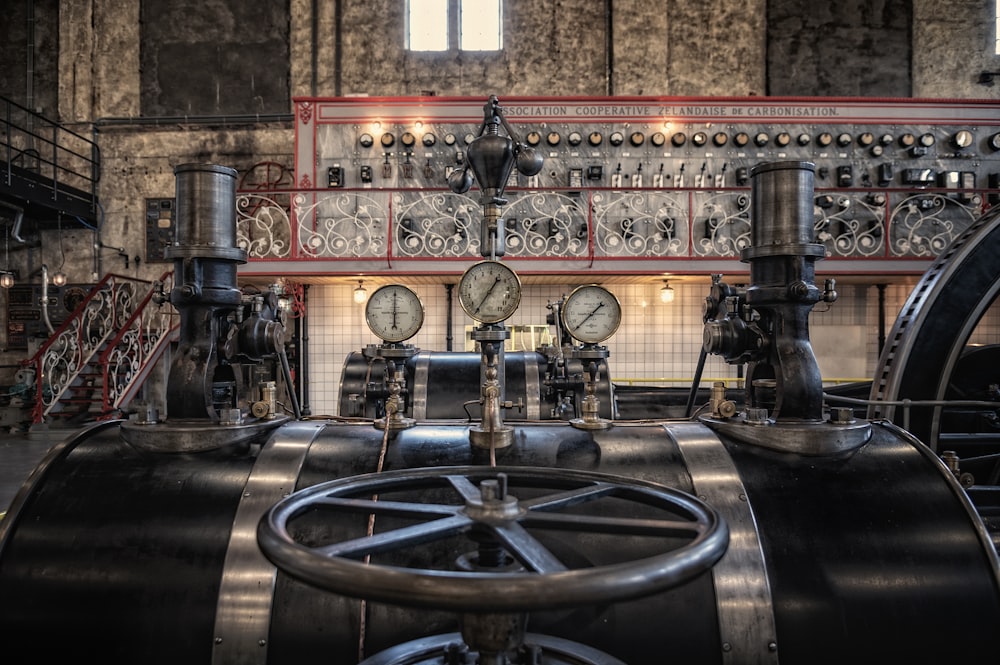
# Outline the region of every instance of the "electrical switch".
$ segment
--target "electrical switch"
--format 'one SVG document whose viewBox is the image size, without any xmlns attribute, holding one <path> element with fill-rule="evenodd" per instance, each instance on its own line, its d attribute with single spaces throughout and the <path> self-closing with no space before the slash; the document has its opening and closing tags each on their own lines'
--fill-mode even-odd
<svg viewBox="0 0 1000 665">
<path fill-rule="evenodd" d="M 344 183 L 344 169 L 338 164 L 328 168 L 328 187 L 335 188 L 343 187 Z"/>
<path fill-rule="evenodd" d="M 622 179 L 621 164 L 619 163 L 616 168 L 615 172 L 611 175 L 611 186 L 616 188 L 620 188 L 622 184 Z"/>
<path fill-rule="evenodd" d="M 735 181 L 736 179 L 736 185 L 741 187 L 746 186 L 749 180 L 749 171 L 747 167 L 738 167 L 736 170 Z"/>
<path fill-rule="evenodd" d="M 934 185 L 936 181 L 936 174 L 934 170 L 930 169 L 922 169 L 911 168 L 903 170 L 901 177 L 903 184 L 925 187 Z"/>
<path fill-rule="evenodd" d="M 890 185 L 894 177 L 894 172 L 892 164 L 887 163 L 883 163 L 878 166 L 877 185 L 884 187 Z"/>
<path fill-rule="evenodd" d="M 851 187 L 853 184 L 853 168 L 849 165 L 842 165 L 837 167 L 837 185 L 840 187 Z"/>
</svg>

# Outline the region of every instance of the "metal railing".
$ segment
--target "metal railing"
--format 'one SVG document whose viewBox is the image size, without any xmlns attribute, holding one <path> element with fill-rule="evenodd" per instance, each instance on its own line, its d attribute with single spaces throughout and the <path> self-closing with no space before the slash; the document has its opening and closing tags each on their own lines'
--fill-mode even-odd
<svg viewBox="0 0 1000 665">
<path fill-rule="evenodd" d="M 74 206 L 69 212 L 78 213 L 85 209 L 95 214 L 97 199 L 97 186 L 100 176 L 100 151 L 95 142 L 0 95 L 0 150 L 2 154 L 2 184 L 12 191 L 19 192 L 35 202 L 58 206 L 68 201 Z"/>
<path fill-rule="evenodd" d="M 134 321 L 138 312 L 148 306 L 154 282 L 109 273 L 95 285 L 66 321 L 58 328 L 30 359 L 23 361 L 23 366 L 33 368 L 35 375 L 35 401 L 32 411 L 32 423 L 40 423 L 60 405 L 60 400 L 78 381 L 110 340 L 119 338 L 131 328 L 129 321 Z M 102 408 L 111 408 L 105 404 Z"/>
</svg>

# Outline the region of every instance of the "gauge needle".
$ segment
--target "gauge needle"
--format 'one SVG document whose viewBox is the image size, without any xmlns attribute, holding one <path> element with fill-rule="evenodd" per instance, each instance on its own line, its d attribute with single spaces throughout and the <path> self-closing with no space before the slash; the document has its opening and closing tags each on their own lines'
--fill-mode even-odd
<svg viewBox="0 0 1000 665">
<path fill-rule="evenodd" d="M 496 286 L 501 280 L 501 279 L 498 275 L 494 281 L 487 290 L 483 297 L 480 301 L 478 305 L 475 309 L 475 313 L 479 312 L 482 306 L 493 291 Z"/>
<path fill-rule="evenodd" d="M 392 330 L 398 330 L 397 321 L 397 295 L 393 292 L 392 301 Z"/>
<path fill-rule="evenodd" d="M 606 304 L 603 301 L 597 305 L 578 325 L 582 325 L 584 323 L 597 313 L 598 310 Z"/>
</svg>

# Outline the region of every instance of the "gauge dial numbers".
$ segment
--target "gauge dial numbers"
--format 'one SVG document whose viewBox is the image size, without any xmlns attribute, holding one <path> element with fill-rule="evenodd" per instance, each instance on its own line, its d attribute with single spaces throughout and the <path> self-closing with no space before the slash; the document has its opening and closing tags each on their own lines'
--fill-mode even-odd
<svg viewBox="0 0 1000 665">
<path fill-rule="evenodd" d="M 582 285 L 573 290 L 566 298 L 561 310 L 561 317 L 564 329 L 574 338 L 584 343 L 596 344 L 608 339 L 617 331 L 621 321 L 621 306 L 616 296 L 603 287 L 596 285 Z"/>
<path fill-rule="evenodd" d="M 460 304 L 469 316 L 479 322 L 489 324 L 500 322 L 510 317 L 519 306 L 521 295 L 521 286 L 520 279 L 512 269 L 499 261 L 485 260 L 470 266 L 465 272 L 460 280 L 458 292 Z"/>
<path fill-rule="evenodd" d="M 392 343 L 402 342 L 414 336 L 422 326 L 424 318 L 423 306 L 417 294 L 407 287 L 399 284 L 389 284 L 379 288 L 371 295 L 366 304 L 365 311 L 366 322 L 372 332 L 382 340 Z"/>
</svg>

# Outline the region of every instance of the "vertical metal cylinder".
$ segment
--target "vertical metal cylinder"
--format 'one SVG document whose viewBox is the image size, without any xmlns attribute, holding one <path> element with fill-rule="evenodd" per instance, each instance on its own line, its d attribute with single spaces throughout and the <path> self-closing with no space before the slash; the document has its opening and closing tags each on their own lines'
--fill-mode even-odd
<svg viewBox="0 0 1000 665">
<path fill-rule="evenodd" d="M 225 166 L 206 164 L 183 164 L 175 167 L 176 191 L 176 227 L 175 246 L 200 248 L 199 256 L 212 258 L 214 249 L 236 248 L 236 170 Z"/>
<path fill-rule="evenodd" d="M 230 167 L 208 164 L 184 164 L 175 167 L 176 199 L 176 234 L 173 244 L 165 250 L 165 257 L 174 261 L 174 289 L 171 296 L 172 303 L 179 308 L 189 304 L 219 304 L 234 305 L 239 303 L 236 264 L 247 262 L 247 251 L 237 246 L 236 193 L 237 172 Z"/>
<path fill-rule="evenodd" d="M 766 252 L 782 246 L 795 246 L 813 243 L 813 202 L 815 167 L 812 162 L 786 161 L 761 164 L 751 169 L 752 195 L 752 245 L 759 251 Z"/>
</svg>

